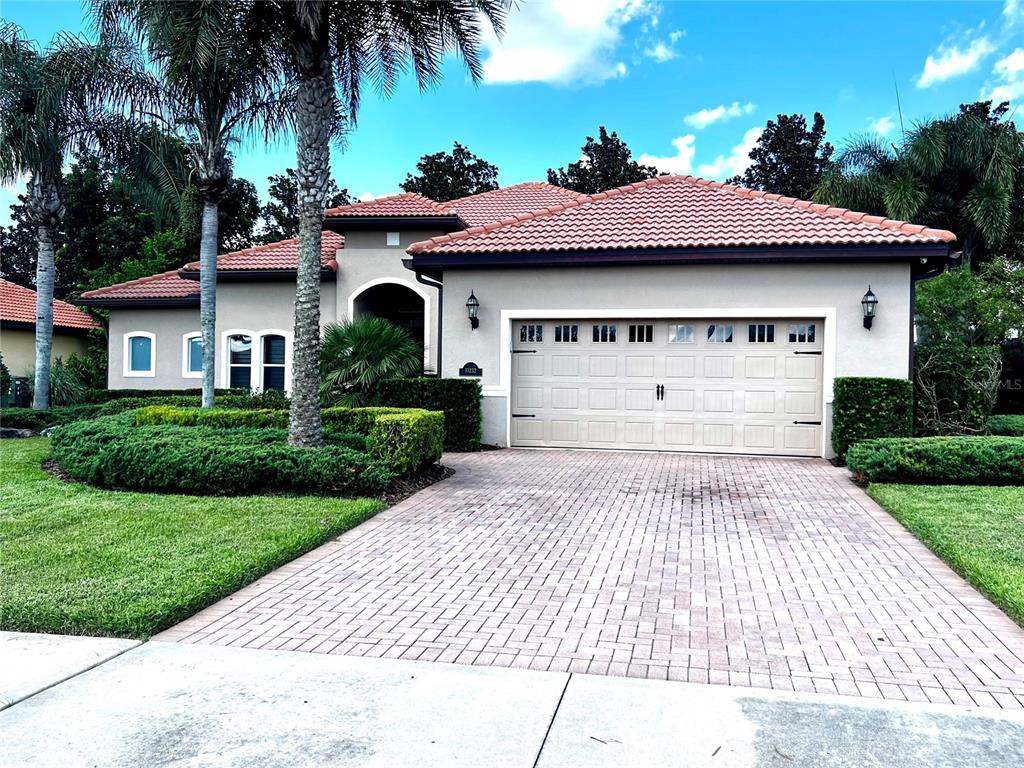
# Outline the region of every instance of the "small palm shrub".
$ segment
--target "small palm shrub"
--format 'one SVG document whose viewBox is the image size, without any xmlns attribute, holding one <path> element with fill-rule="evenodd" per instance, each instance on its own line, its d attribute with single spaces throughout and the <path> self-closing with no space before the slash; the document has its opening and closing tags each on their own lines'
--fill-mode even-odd
<svg viewBox="0 0 1024 768">
<path fill-rule="evenodd" d="M 326 406 L 358 407 L 365 404 L 376 392 L 378 385 L 387 379 L 414 375 L 422 371 L 422 348 L 406 330 L 384 319 L 371 316 L 365 316 L 355 320 L 328 325 L 324 331 L 321 353 L 321 399 Z"/>
</svg>

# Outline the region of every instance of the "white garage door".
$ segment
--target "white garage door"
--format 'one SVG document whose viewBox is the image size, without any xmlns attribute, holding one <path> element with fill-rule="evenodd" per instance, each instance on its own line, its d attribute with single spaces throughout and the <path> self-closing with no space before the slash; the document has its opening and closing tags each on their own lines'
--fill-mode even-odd
<svg viewBox="0 0 1024 768">
<path fill-rule="evenodd" d="M 610 448 L 817 456 L 821 453 L 823 320 L 809 319 L 717 320 L 513 320 L 511 440 L 513 446 Z"/>
</svg>

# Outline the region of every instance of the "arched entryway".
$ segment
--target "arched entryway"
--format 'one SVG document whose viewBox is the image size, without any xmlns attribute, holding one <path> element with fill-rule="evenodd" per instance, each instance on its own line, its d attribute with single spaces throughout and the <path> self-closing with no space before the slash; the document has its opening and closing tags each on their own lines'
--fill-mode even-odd
<svg viewBox="0 0 1024 768">
<path fill-rule="evenodd" d="M 407 330 L 416 341 L 424 347 L 425 364 L 427 361 L 426 324 L 429 313 L 429 296 L 410 283 L 397 279 L 376 281 L 363 285 L 349 296 L 349 314 L 352 319 L 370 315 L 386 319 Z"/>
</svg>

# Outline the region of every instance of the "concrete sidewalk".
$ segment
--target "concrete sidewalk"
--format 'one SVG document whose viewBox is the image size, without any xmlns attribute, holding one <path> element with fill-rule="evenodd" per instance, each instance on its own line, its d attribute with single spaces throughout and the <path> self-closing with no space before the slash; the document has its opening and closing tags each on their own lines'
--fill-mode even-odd
<svg viewBox="0 0 1024 768">
<path fill-rule="evenodd" d="M 0 711 L 0 766 L 94 765 L 115 768 L 142 766 L 297 766 L 543 768 L 594 766 L 697 766 L 818 768 L 829 766 L 915 768 L 1024 765 L 1024 715 L 941 705 L 905 704 L 684 683 L 380 659 L 149 642 Z M 0 657 L 0 669 L 11 667 Z"/>
</svg>

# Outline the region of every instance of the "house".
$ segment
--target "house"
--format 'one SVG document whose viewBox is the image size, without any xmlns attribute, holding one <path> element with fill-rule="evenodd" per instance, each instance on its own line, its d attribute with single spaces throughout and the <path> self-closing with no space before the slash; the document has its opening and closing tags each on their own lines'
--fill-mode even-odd
<svg viewBox="0 0 1024 768">
<path fill-rule="evenodd" d="M 28 395 L 34 375 L 35 362 L 36 292 L 30 289 L 0 278 L 0 354 L 15 384 L 22 394 L 21 401 Z M 52 359 L 66 359 L 72 354 L 84 355 L 87 350 L 89 332 L 102 326 L 79 308 L 57 298 L 53 303 L 53 326 Z"/>
<path fill-rule="evenodd" d="M 479 376 L 484 394 L 484 441 L 501 445 L 633 449 L 809 456 L 829 456 L 831 386 L 835 376 L 910 376 L 915 281 L 948 263 L 953 233 L 690 177 L 664 176 L 587 197 L 544 184 L 524 184 L 441 204 L 410 193 L 326 211 L 321 312 L 325 321 L 371 313 L 395 319 L 423 338 L 426 366 L 446 377 Z M 218 383 L 287 387 L 296 243 L 288 241 L 221 256 L 218 268 Z M 198 333 L 198 288 L 194 264 L 180 270 L 85 294 L 87 304 L 111 308 L 110 386 L 184 387 L 199 372 L 191 346 Z M 132 357 L 136 337 L 152 340 L 138 357 Z M 867 319 L 865 299 L 878 301 Z"/>
</svg>

